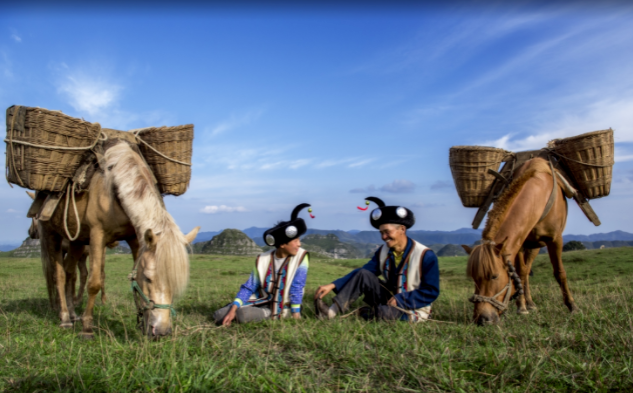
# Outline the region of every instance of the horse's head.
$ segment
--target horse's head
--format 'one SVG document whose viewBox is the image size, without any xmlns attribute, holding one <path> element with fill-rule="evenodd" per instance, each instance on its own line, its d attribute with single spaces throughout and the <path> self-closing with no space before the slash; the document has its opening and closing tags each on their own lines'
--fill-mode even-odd
<svg viewBox="0 0 633 393">
<path fill-rule="evenodd" d="M 154 233 L 151 229 L 147 229 L 144 234 L 144 243 L 140 250 L 136 263 L 136 281 L 140 289 L 140 293 L 135 293 L 138 309 L 142 311 L 144 331 L 148 336 L 155 338 L 171 334 L 172 328 L 171 317 L 176 315 L 173 306 L 174 298 L 183 293 L 187 285 L 189 274 L 189 267 L 187 247 L 195 238 L 200 227 L 196 227 L 187 235 L 182 234 L 176 227 L 177 233 L 167 230 L 161 233 Z"/>
<path fill-rule="evenodd" d="M 474 303 L 474 310 L 473 321 L 479 325 L 498 323 L 501 315 L 508 305 L 512 289 L 511 276 L 515 276 L 514 267 L 505 261 L 502 253 L 505 240 L 499 244 L 489 241 L 471 248 L 467 246 L 462 246 L 469 255 L 467 267 L 467 275 L 475 281 L 475 293 L 469 300 Z"/>
</svg>

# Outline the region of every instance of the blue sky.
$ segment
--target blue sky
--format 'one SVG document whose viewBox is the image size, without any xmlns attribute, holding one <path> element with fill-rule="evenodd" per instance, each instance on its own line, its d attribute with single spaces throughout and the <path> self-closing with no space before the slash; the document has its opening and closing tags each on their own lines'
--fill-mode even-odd
<svg viewBox="0 0 633 393">
<path fill-rule="evenodd" d="M 514 151 L 541 148 L 551 139 L 611 127 L 615 130 L 616 158 L 611 196 L 591 202 L 604 224 L 596 229 L 572 202 L 566 233 L 583 234 L 633 229 L 629 213 L 633 197 L 633 7 L 620 2 L 607 6 L 528 3 L 512 6 L 454 4 L 442 7 L 287 7 L 281 4 L 273 8 L 197 6 L 151 10 L 136 8 L 6 8 L 0 14 L 0 108 L 16 104 L 54 109 L 109 127 L 124 130 L 147 126 L 195 124 L 193 174 L 189 191 L 184 196 L 165 198 L 168 208 L 185 233 L 198 224 L 203 231 L 273 225 L 278 219 L 287 219 L 296 203 L 311 202 L 316 218 L 307 222 L 310 227 L 325 229 L 371 229 L 367 214 L 356 209 L 369 194 L 383 198 L 387 204 L 409 206 L 417 216 L 416 230 L 451 230 L 469 226 L 476 210 L 462 208 L 453 185 L 448 164 L 449 146 L 474 144 L 502 147 Z M 24 218 L 30 202 L 23 189 L 1 184 L 0 242 L 23 240 L 30 221 Z"/>
</svg>

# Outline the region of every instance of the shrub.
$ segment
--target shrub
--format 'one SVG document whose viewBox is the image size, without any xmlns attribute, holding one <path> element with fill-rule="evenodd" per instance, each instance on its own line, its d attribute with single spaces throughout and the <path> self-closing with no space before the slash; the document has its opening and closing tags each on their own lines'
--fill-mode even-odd
<svg viewBox="0 0 633 393">
<path fill-rule="evenodd" d="M 581 242 L 577 241 L 570 241 L 563 245 L 563 251 L 585 250 L 587 248 Z"/>
</svg>

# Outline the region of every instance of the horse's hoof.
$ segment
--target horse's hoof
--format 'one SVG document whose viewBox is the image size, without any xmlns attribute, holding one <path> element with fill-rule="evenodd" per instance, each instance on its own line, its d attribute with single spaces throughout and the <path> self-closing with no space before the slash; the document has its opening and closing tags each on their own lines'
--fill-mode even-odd
<svg viewBox="0 0 633 393">
<path fill-rule="evenodd" d="M 80 332 L 79 335 L 79 337 L 85 340 L 93 340 L 94 338 L 94 333 Z"/>
<path fill-rule="evenodd" d="M 537 310 L 537 306 L 534 304 L 527 304 L 526 309 L 527 307 L 527 310 L 531 311 L 535 311 Z"/>
<path fill-rule="evenodd" d="M 574 303 L 570 309 L 570 313 L 573 314 L 577 314 L 581 313 L 581 311 Z"/>
<path fill-rule="evenodd" d="M 529 311 L 526 309 L 518 309 L 516 314 L 525 315 L 529 314 Z"/>
<path fill-rule="evenodd" d="M 60 323 L 59 327 L 66 329 L 74 327 L 72 326 L 74 325 L 70 322 L 64 322 Z"/>
</svg>

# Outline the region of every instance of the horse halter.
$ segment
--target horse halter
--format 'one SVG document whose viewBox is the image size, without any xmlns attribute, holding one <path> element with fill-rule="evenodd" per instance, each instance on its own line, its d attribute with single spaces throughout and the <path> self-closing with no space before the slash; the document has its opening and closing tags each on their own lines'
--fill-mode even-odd
<svg viewBox="0 0 633 393">
<path fill-rule="evenodd" d="M 128 278 L 131 282 L 131 289 L 133 293 L 135 303 L 137 307 L 137 328 L 139 328 L 143 331 L 145 331 L 144 320 L 144 312 L 155 309 L 169 309 L 172 318 L 176 318 L 176 311 L 171 304 L 157 304 L 150 300 L 149 297 L 144 294 L 140 286 L 136 280 L 137 272 L 136 263 L 132 271 L 128 276 Z M 142 299 L 142 302 L 138 299 Z"/>
<path fill-rule="evenodd" d="M 509 258 L 506 261 L 508 272 L 508 277 L 509 279 L 507 285 L 496 294 L 490 297 L 473 294 L 468 300 L 475 304 L 481 302 L 489 303 L 496 308 L 502 313 L 507 310 L 510 300 L 512 300 L 523 293 L 523 287 L 520 278 L 510 260 Z M 498 301 L 496 298 L 504 293 L 505 291 L 505 296 L 503 302 Z M 513 296 L 511 296 L 511 292 L 512 282 L 517 290 Z M 493 244 L 495 242 L 489 242 Z"/>
</svg>

